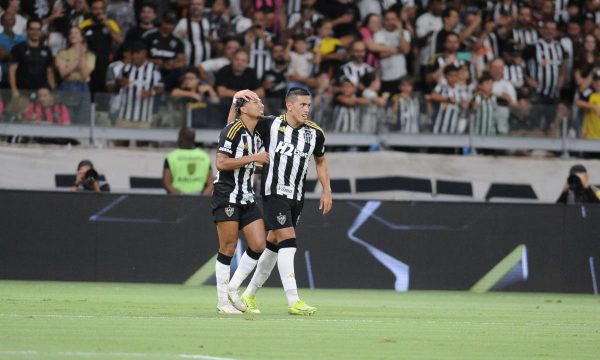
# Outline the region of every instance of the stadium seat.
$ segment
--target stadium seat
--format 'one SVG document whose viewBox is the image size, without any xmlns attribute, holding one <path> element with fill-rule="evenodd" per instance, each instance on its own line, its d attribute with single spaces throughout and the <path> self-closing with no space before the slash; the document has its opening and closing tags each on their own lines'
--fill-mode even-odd
<svg viewBox="0 0 600 360">
<path fill-rule="evenodd" d="M 367 178 L 360 178 L 356 179 L 356 192 L 364 192 L 387 191 L 399 190 L 406 191 L 430 193 L 432 192 L 432 187 L 431 180 L 423 178 L 403 177 L 395 176 L 393 177 Z"/>
</svg>

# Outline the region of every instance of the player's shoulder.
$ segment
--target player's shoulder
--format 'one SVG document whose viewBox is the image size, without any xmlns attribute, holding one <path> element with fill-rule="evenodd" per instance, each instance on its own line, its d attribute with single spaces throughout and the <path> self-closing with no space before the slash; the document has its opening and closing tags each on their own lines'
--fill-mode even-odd
<svg viewBox="0 0 600 360">
<path fill-rule="evenodd" d="M 307 126 L 314 129 L 323 134 L 324 134 L 324 132 L 322 128 L 317 124 L 313 121 L 312 120 L 308 120 L 305 122 L 306 126 Z"/>
<path fill-rule="evenodd" d="M 245 127 L 242 121 L 238 120 L 236 120 L 225 127 L 221 133 L 222 135 L 231 140 L 234 140 L 240 133 L 244 131 Z"/>
</svg>

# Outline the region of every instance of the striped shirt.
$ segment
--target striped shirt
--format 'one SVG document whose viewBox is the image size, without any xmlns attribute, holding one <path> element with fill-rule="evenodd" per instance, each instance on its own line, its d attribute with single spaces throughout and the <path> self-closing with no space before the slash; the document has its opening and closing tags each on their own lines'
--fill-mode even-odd
<svg viewBox="0 0 600 360">
<path fill-rule="evenodd" d="M 413 97 L 407 98 L 397 95 L 394 98 L 394 102 L 397 103 L 395 116 L 397 121 L 397 128 L 395 129 L 402 133 L 419 133 L 420 104 L 418 99 Z"/>
<path fill-rule="evenodd" d="M 270 50 L 266 43 L 262 38 L 256 37 L 256 38 L 251 45 L 250 49 L 249 58 L 249 67 L 254 69 L 257 79 L 262 79 L 265 72 L 271 69 L 272 65 L 272 60 Z M 269 39 L 272 37 L 270 33 L 265 32 L 266 37 Z"/>
<path fill-rule="evenodd" d="M 498 1 L 493 6 L 493 20 L 497 22 L 501 15 L 508 16 L 517 16 L 519 8 L 516 3 L 512 1 L 508 3 L 508 4 L 502 1 Z"/>
<path fill-rule="evenodd" d="M 256 197 L 252 187 L 252 179 L 256 166 L 254 162 L 233 170 L 217 171 L 216 177 L 214 181 L 214 188 L 212 200 L 213 207 L 229 204 L 244 205 L 256 202 Z M 218 148 L 217 152 L 225 155 L 231 158 L 239 158 L 257 153 L 262 146 L 262 141 L 256 130 L 252 135 L 240 119 L 224 127 L 220 134 Z"/>
<path fill-rule="evenodd" d="M 184 18 L 179 21 L 173 33 L 176 34 L 185 33 L 185 36 L 181 38 L 184 43 L 186 59 L 189 66 L 196 66 L 207 59 L 211 58 L 211 45 L 209 41 L 209 37 L 211 29 L 209 20 L 205 18 L 199 21 L 194 21 L 188 18 Z"/>
<path fill-rule="evenodd" d="M 123 66 L 117 80 L 125 79 L 129 79 L 129 86 L 120 89 L 119 95 L 120 99 L 119 114 L 119 119 L 124 120 L 147 122 L 151 122 L 154 111 L 154 104 L 155 100 L 153 96 L 142 98 L 142 91 L 152 91 L 157 87 L 163 87 L 160 72 L 157 66 L 147 61 L 137 68 L 134 64 L 127 64 Z"/>
<path fill-rule="evenodd" d="M 457 87 L 450 87 L 446 84 L 438 84 L 434 90 L 434 92 L 446 97 L 454 99 L 454 103 L 437 103 L 433 116 L 434 120 L 434 125 L 433 132 L 437 134 L 440 133 L 449 133 L 453 134 L 458 132 L 458 124 L 461 111 L 459 103 L 462 101 L 460 89 Z"/>
<path fill-rule="evenodd" d="M 495 136 L 497 132 L 497 126 L 495 120 L 496 103 L 494 96 L 486 97 L 482 94 L 477 94 L 474 99 L 476 108 L 475 112 L 474 131 L 475 135 L 484 136 Z"/>
<path fill-rule="evenodd" d="M 340 72 L 354 84 L 355 86 L 359 84 L 361 78 L 368 72 L 374 71 L 374 68 L 370 65 L 364 62 L 359 65 L 352 61 L 346 63 L 340 67 Z"/>
<path fill-rule="evenodd" d="M 306 176 L 311 155 L 319 157 L 323 156 L 325 152 L 325 139 L 323 130 L 313 122 L 308 120 L 301 126 L 294 128 L 287 123 L 285 114 L 277 117 L 267 117 L 258 123 L 257 128 L 270 155 L 270 162 L 264 166 L 262 174 L 262 196 L 276 195 L 285 197 L 292 200 L 302 201 L 304 196 Z"/>
<path fill-rule="evenodd" d="M 512 83 L 515 88 L 520 88 L 524 85 L 525 81 L 525 70 L 524 66 L 516 64 L 505 64 L 503 72 L 503 79 L 508 81 Z"/>
<path fill-rule="evenodd" d="M 524 55 L 528 62 L 528 68 L 529 76 L 536 80 L 539 84 L 537 90 L 538 94 L 548 97 L 554 97 L 558 96 L 558 85 L 560 74 L 560 69 L 563 62 L 568 59 L 568 55 L 564 50 L 558 41 L 552 41 L 549 43 L 541 39 L 537 44 L 527 49 Z"/>
<path fill-rule="evenodd" d="M 533 28 L 516 28 L 512 30 L 512 37 L 514 41 L 518 44 L 523 45 L 533 45 L 537 43 L 539 36 L 537 31 Z"/>
<path fill-rule="evenodd" d="M 356 106 L 348 106 L 335 101 L 334 102 L 333 112 L 332 116 L 333 124 L 332 130 L 335 132 L 352 133 L 358 132 L 359 127 L 360 115 L 360 107 Z"/>
</svg>

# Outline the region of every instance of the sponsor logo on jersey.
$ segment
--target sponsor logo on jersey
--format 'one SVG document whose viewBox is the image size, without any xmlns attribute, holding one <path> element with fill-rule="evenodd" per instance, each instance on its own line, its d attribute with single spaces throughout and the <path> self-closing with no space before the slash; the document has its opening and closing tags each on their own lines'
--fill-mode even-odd
<svg viewBox="0 0 600 360">
<path fill-rule="evenodd" d="M 312 132 L 308 131 L 306 131 L 305 130 L 304 135 L 305 142 L 310 143 L 312 139 Z"/>
<path fill-rule="evenodd" d="M 277 194 L 289 196 L 293 195 L 294 190 L 292 186 L 288 186 L 279 184 L 278 186 L 277 184 Z"/>
<path fill-rule="evenodd" d="M 305 158 L 309 157 L 310 154 L 297 149 L 296 148 L 293 144 L 287 142 L 279 141 L 275 149 L 275 152 L 277 152 L 285 156 L 291 157 L 293 156 L 297 156 Z"/>
<path fill-rule="evenodd" d="M 231 149 L 232 145 L 232 143 L 230 141 L 226 140 L 223 145 L 224 148 Z"/>
<path fill-rule="evenodd" d="M 233 213 L 234 215 L 235 209 L 235 208 L 230 205 L 228 205 L 225 209 L 225 213 L 228 217 L 232 217 Z"/>
<path fill-rule="evenodd" d="M 279 214 L 277 217 L 277 221 L 282 225 L 284 225 L 286 221 L 286 215 L 284 215 L 280 213 Z"/>
</svg>

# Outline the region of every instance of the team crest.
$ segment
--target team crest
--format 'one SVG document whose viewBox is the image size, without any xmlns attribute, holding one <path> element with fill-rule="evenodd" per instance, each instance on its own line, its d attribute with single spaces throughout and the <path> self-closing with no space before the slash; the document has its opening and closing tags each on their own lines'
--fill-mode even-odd
<svg viewBox="0 0 600 360">
<path fill-rule="evenodd" d="M 233 206 L 228 205 L 225 209 L 225 214 L 229 217 L 230 217 L 234 214 L 235 208 L 231 207 Z"/>
<path fill-rule="evenodd" d="M 286 221 L 286 215 L 284 215 L 280 213 L 279 214 L 277 217 L 277 221 L 282 225 L 284 225 Z"/>
<path fill-rule="evenodd" d="M 306 131 L 305 130 L 304 135 L 305 142 L 310 143 L 312 139 L 312 132 Z"/>
<path fill-rule="evenodd" d="M 195 173 L 196 169 L 196 164 L 194 163 L 188 163 L 187 165 L 187 169 L 188 175 L 193 175 Z"/>
</svg>

